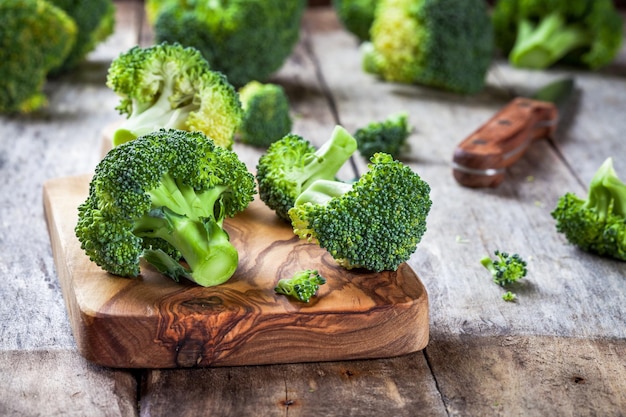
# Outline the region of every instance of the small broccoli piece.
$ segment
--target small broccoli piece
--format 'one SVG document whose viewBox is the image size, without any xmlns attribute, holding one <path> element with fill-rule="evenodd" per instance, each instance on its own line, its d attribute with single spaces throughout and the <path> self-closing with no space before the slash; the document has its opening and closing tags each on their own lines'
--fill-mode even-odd
<svg viewBox="0 0 626 417">
<path fill-rule="evenodd" d="M 163 43 L 146 48 L 134 47 L 117 57 L 110 66 L 106 85 L 122 98 L 117 108 L 121 114 L 128 115 L 125 123 L 116 130 L 113 137 L 114 146 L 159 129 L 176 129 L 201 132 L 212 139 L 218 146 L 228 148 L 232 146 L 234 134 L 241 121 L 243 112 L 237 91 L 227 80 L 223 74 L 210 70 L 207 62 L 196 49 L 175 44 Z"/>
<path fill-rule="evenodd" d="M 284 90 L 280 85 L 269 83 L 264 84 L 257 81 L 251 81 L 242 88 L 239 92 L 244 113 L 242 121 L 238 129 L 238 136 L 241 142 L 255 146 L 266 148 L 274 142 L 282 138 L 290 132 L 292 127 L 292 120 L 290 114 L 289 100 Z"/>
<path fill-rule="evenodd" d="M 391 155 L 395 158 L 399 158 L 402 150 L 410 134 L 410 129 L 408 125 L 408 116 L 406 112 L 402 112 L 388 117 L 383 121 L 373 122 L 364 127 L 360 128 L 355 132 L 354 136 L 357 141 L 359 150 L 362 156 L 368 159 L 378 152 L 387 153 Z"/>
<path fill-rule="evenodd" d="M 480 91 L 484 87 L 486 74 L 491 62 L 494 47 L 493 29 L 486 2 L 482 0 L 380 0 L 376 9 L 374 21 L 370 31 L 371 41 L 362 43 L 363 59 L 363 68 L 366 72 L 379 76 L 385 81 L 420 84 L 461 94 L 472 94 Z"/>
<path fill-rule="evenodd" d="M 283 220 L 290 222 L 288 211 L 292 208 L 300 193 L 314 181 L 320 179 L 334 180 L 338 172 L 341 168 L 357 149 L 356 140 L 343 127 L 337 126 L 333 131 L 331 138 L 317 150 L 314 146 L 300 136 L 291 133 L 271 145 L 264 154 L 259 158 L 256 177 L 258 184 L 260 199 Z"/>
<path fill-rule="evenodd" d="M 44 0 L 3 0 L 0 4 L 0 112 L 9 113 L 26 113 L 34 111 L 46 105 L 47 99 L 43 92 L 43 87 L 50 72 L 61 65 L 70 52 L 76 40 L 77 27 L 75 23 L 63 10 Z"/>
<path fill-rule="evenodd" d="M 509 254 L 509 253 L 496 250 L 494 253 L 496 255 L 496 259 L 492 259 L 487 256 L 481 259 L 481 264 L 491 272 L 495 283 L 502 286 L 506 286 L 516 282 L 526 276 L 527 272 L 527 263 L 517 254 Z"/>
<path fill-rule="evenodd" d="M 622 41 L 623 21 L 612 0 L 557 0 L 549 2 L 542 0 L 500 0 L 496 3 L 492 16 L 495 34 L 496 43 L 514 66 L 536 69 L 543 69 L 561 63 L 597 69 L 610 63 L 619 51 Z"/>
<path fill-rule="evenodd" d="M 510 291 L 508 291 L 502 295 L 502 299 L 505 301 L 510 302 L 514 302 L 517 298 L 516 294 Z"/>
<path fill-rule="evenodd" d="M 78 31 L 74 45 L 68 56 L 65 59 L 60 67 L 53 70 L 54 74 L 66 72 L 73 69 L 86 58 L 87 54 L 95 49 L 95 47 L 113 33 L 115 22 L 115 7 L 112 0 L 47 0 L 65 11 L 73 20 L 76 24 Z"/>
<path fill-rule="evenodd" d="M 570 192 L 560 197 L 556 207 L 551 214 L 556 221 L 556 230 L 564 234 L 568 241 L 585 251 L 626 261 L 626 184 L 620 180 L 613 167 L 612 157 L 607 159 L 594 175 L 589 186 L 588 196 L 585 200 Z"/>
<path fill-rule="evenodd" d="M 367 171 L 353 184 L 327 180 L 316 180 L 300 194 L 289 213 L 294 231 L 299 237 L 316 243 L 327 250 L 340 265 L 348 269 L 361 268 L 373 271 L 394 270 L 414 253 L 426 229 L 426 219 L 432 203 L 429 196 L 430 188 L 411 168 L 383 153 L 373 155 Z"/>
<path fill-rule="evenodd" d="M 269 76 L 279 69 L 291 54 L 299 38 L 300 30 L 300 23 L 306 4 L 306 0 L 234 0 L 224 1 L 150 0 L 146 6 L 150 17 L 154 22 L 154 30 L 157 42 L 176 42 L 197 48 L 209 62 L 212 69 L 224 73 L 232 84 L 239 88 L 253 80 L 265 82 Z"/>
<path fill-rule="evenodd" d="M 332 5 L 344 27 L 361 41 L 368 41 L 370 38 L 370 28 L 374 20 L 375 10 L 377 4 L 380 0 L 332 0 Z"/>
<path fill-rule="evenodd" d="M 214 286 L 227 281 L 235 272 L 238 262 L 238 254 L 223 226 L 224 219 L 244 210 L 253 198 L 255 191 L 254 178 L 234 152 L 219 147 L 202 133 L 177 130 L 161 130 L 143 136 L 114 148 L 98 164 L 89 186 L 89 196 L 79 207 L 75 232 L 82 248 L 92 261 L 111 274 L 133 278 L 139 274 L 139 259 L 143 258 L 164 274 L 176 280 L 183 277 L 204 286 Z M 178 254 L 184 263 L 179 262 Z"/>
<path fill-rule="evenodd" d="M 319 288 L 319 286 L 326 283 L 326 279 L 320 275 L 317 270 L 304 270 L 295 273 L 292 278 L 279 280 L 275 288 L 276 293 L 292 297 L 300 301 L 307 303 L 309 302 L 311 297 L 315 295 Z"/>
</svg>

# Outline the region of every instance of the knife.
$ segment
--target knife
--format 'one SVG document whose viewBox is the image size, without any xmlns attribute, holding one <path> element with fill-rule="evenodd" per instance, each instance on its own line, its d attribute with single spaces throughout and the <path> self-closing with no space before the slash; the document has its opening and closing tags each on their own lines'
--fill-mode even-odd
<svg viewBox="0 0 626 417">
<path fill-rule="evenodd" d="M 574 89 L 574 79 L 568 78 L 553 82 L 543 87 L 530 97 L 517 97 L 510 102 L 495 115 L 460 143 L 455 150 L 453 156 L 453 174 L 459 184 L 469 187 L 496 187 L 503 181 L 506 168 L 510 166 L 520 159 L 531 143 L 535 140 L 552 136 L 557 128 L 560 113 Z"/>
</svg>

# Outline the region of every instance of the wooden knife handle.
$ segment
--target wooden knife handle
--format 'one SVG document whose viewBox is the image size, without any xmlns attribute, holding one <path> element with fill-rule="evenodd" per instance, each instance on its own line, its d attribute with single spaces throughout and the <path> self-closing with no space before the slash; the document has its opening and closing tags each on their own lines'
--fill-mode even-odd
<svg viewBox="0 0 626 417">
<path fill-rule="evenodd" d="M 525 98 L 516 98 L 499 111 L 496 115 L 460 143 L 453 153 L 453 171 L 455 179 L 462 185 L 470 187 L 495 187 L 501 183 L 504 178 L 504 170 L 521 158 L 532 141 L 540 138 L 549 137 L 554 133 L 558 120 L 558 110 L 553 103 Z"/>
</svg>

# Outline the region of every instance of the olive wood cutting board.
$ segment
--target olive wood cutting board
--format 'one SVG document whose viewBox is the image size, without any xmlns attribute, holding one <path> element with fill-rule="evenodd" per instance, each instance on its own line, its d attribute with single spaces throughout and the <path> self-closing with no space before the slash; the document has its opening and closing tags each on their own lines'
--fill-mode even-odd
<svg viewBox="0 0 626 417">
<path fill-rule="evenodd" d="M 143 264 L 138 278 L 122 278 L 106 273 L 88 259 L 74 234 L 78 205 L 86 199 L 91 175 L 51 179 L 43 186 L 43 201 L 55 264 L 74 336 L 80 353 L 90 361 L 104 366 L 128 368 L 161 368 L 248 365 L 392 357 L 420 350 L 428 343 L 428 302 L 426 290 L 415 272 L 405 263 L 396 270 L 379 273 L 344 269 L 338 266 L 328 253 L 314 244 L 299 240 L 288 225 L 282 222 L 258 199 L 236 217 L 227 221 L 225 227 L 241 257 L 236 274 L 224 285 L 206 288 L 188 281 L 177 283 Z M 317 269 L 328 280 L 308 304 L 296 301 L 273 291 L 277 281 L 303 269 Z"/>
</svg>

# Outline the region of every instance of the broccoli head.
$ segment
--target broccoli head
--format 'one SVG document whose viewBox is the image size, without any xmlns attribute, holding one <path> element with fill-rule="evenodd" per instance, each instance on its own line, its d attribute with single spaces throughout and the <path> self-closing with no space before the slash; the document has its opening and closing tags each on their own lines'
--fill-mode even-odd
<svg viewBox="0 0 626 417">
<path fill-rule="evenodd" d="M 163 43 L 146 48 L 134 47 L 117 57 L 110 65 L 106 85 L 122 98 L 117 108 L 121 114 L 128 115 L 125 123 L 116 130 L 113 137 L 114 146 L 159 129 L 175 129 L 202 132 L 221 147 L 228 148 L 232 146 L 234 134 L 241 121 L 243 112 L 237 91 L 221 73 L 210 70 L 207 62 L 196 49 L 175 44 Z"/>
<path fill-rule="evenodd" d="M 284 90 L 280 85 L 269 83 L 264 84 L 257 81 L 251 81 L 240 89 L 239 93 L 244 113 L 242 121 L 238 129 L 238 137 L 241 142 L 255 146 L 266 148 L 274 142 L 282 138 L 290 132 L 292 127 L 292 120 L 290 114 L 289 100 Z"/>
<path fill-rule="evenodd" d="M 74 45 L 72 49 L 59 68 L 55 69 L 54 73 L 66 72 L 75 68 L 79 63 L 83 61 L 89 52 L 93 51 L 98 44 L 102 42 L 113 33 L 115 22 L 115 7 L 112 0 L 47 0 L 65 11 L 73 20 L 76 23 L 78 31 Z"/>
<path fill-rule="evenodd" d="M 559 198 L 557 205 L 551 214 L 556 221 L 556 228 L 558 232 L 563 233 L 568 241 L 585 251 L 626 261 L 626 184 L 619 179 L 613 167 L 612 158 L 608 158 L 594 175 L 589 186 L 588 195 L 586 199 L 578 197 L 576 194 L 569 192 Z"/>
<path fill-rule="evenodd" d="M 260 199 L 283 220 L 290 222 L 288 211 L 292 208 L 300 193 L 314 181 L 320 179 L 334 180 L 338 172 L 357 149 L 356 140 L 343 127 L 337 126 L 334 130 L 331 137 L 324 145 L 317 149 L 302 137 L 291 133 L 272 144 L 263 155 L 259 158 L 256 177 L 258 184 Z"/>
<path fill-rule="evenodd" d="M 412 255 L 426 230 L 426 219 L 431 207 L 430 188 L 411 168 L 383 153 L 377 153 L 371 159 L 367 172 L 352 184 L 337 181 L 321 180 L 315 181 L 299 195 L 293 208 L 288 211 L 294 231 L 299 237 L 316 243 L 328 251 L 339 264 L 347 269 L 362 268 L 373 271 L 395 270 Z"/>
<path fill-rule="evenodd" d="M 395 158 L 399 158 L 402 151 L 410 134 L 410 129 L 408 125 L 408 116 L 406 112 L 403 112 L 391 115 L 382 121 L 373 122 L 364 127 L 360 128 L 355 132 L 354 136 L 357 141 L 359 150 L 362 156 L 368 159 L 378 152 L 387 153 L 391 155 Z"/>
<path fill-rule="evenodd" d="M 332 0 L 333 7 L 339 19 L 347 30 L 356 36 L 361 41 L 368 41 L 370 38 L 370 28 L 374 20 L 376 6 L 379 0 Z"/>
<path fill-rule="evenodd" d="M 556 0 L 548 2 L 541 0 L 499 0 L 494 7 L 492 18 L 494 27 L 496 44 L 507 56 L 512 65 L 525 68 L 542 69 L 561 63 L 597 69 L 610 63 L 618 52 L 622 43 L 623 20 L 611 0 Z"/>
<path fill-rule="evenodd" d="M 48 102 L 42 90 L 48 74 L 55 68 L 61 65 L 70 52 L 76 40 L 77 27 L 75 23 L 63 10 L 44 0 L 3 0 L 0 4 L 0 112 L 10 113 L 14 112 L 25 113 L 33 111 L 43 106 Z"/>
<path fill-rule="evenodd" d="M 299 37 L 301 19 L 307 0 L 235 0 L 201 1 L 171 0 L 160 2 L 153 0 L 146 5 L 150 17 L 154 22 L 154 29 L 157 42 L 176 42 L 197 48 L 209 62 L 212 69 L 224 73 L 235 87 L 241 87 L 253 80 L 264 82 L 269 76 L 280 68 L 292 52 Z"/>
<path fill-rule="evenodd" d="M 111 274 L 130 277 L 139 275 L 139 261 L 141 257 L 166 275 L 178 281 L 182 276 L 203 286 L 219 285 L 229 279 L 237 268 L 238 254 L 223 226 L 224 219 L 244 210 L 253 198 L 255 191 L 254 178 L 234 152 L 217 146 L 202 133 L 176 130 L 161 130 L 140 137 L 112 149 L 97 166 L 89 187 L 89 196 L 79 207 L 78 220 L 75 231 L 82 248 L 92 261 Z"/>
<path fill-rule="evenodd" d="M 494 282 L 499 285 L 506 286 L 516 282 L 526 276 L 527 272 L 527 263 L 517 254 L 509 254 L 509 253 L 496 250 L 494 253 L 497 259 L 493 259 L 487 256 L 482 258 L 480 262 L 485 268 L 491 272 Z"/>
<path fill-rule="evenodd" d="M 484 86 L 487 71 L 490 65 L 494 46 L 493 29 L 486 2 L 482 0 L 380 0 L 376 9 L 375 17 L 370 31 L 371 41 L 362 44 L 364 70 L 387 81 L 405 83 L 416 83 L 461 94 L 472 94 L 481 90 Z"/>
<path fill-rule="evenodd" d="M 315 295 L 319 288 L 319 286 L 326 283 L 326 279 L 320 275 L 317 270 L 306 270 L 297 272 L 290 278 L 280 279 L 275 288 L 276 293 L 281 294 L 295 298 L 297 300 L 307 303 L 310 301 L 311 297 Z"/>
</svg>

